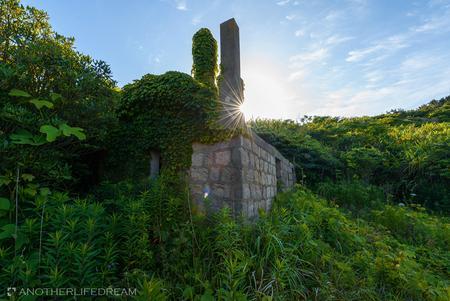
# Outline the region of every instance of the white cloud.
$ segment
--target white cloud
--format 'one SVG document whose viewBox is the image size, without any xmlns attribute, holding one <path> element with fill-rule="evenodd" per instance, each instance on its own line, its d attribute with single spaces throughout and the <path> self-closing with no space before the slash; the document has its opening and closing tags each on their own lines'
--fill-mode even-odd
<svg viewBox="0 0 450 301">
<path fill-rule="evenodd" d="M 328 49 L 324 48 L 320 48 L 309 52 L 300 53 L 289 58 L 290 63 L 291 63 L 291 68 L 302 67 L 310 63 L 311 63 L 323 60 L 328 56 Z"/>
<path fill-rule="evenodd" d="M 416 31 L 416 32 L 421 33 L 436 31 L 440 31 L 441 32 L 443 30 L 448 31 L 450 26 L 450 14 L 440 17 L 435 17 L 427 21 L 421 25 L 412 29 Z"/>
<path fill-rule="evenodd" d="M 296 17 L 296 15 L 294 14 L 289 14 L 291 15 L 287 15 L 285 18 L 289 21 L 291 21 L 295 19 Z"/>
<path fill-rule="evenodd" d="M 415 55 L 404 60 L 401 64 L 401 70 L 404 71 L 416 71 L 430 67 L 438 63 L 438 58 L 425 55 Z"/>
<path fill-rule="evenodd" d="M 330 45 L 335 45 L 343 43 L 348 41 L 354 39 L 354 37 L 345 36 L 343 37 L 337 34 L 335 35 L 329 36 L 325 42 L 325 44 Z"/>
<path fill-rule="evenodd" d="M 383 79 L 383 76 L 381 71 L 379 70 L 373 70 L 375 71 L 371 71 L 365 74 L 364 76 L 366 79 L 370 84 L 374 84 L 374 83 L 378 82 Z"/>
<path fill-rule="evenodd" d="M 350 51 L 346 60 L 348 62 L 356 62 L 360 61 L 368 55 L 380 49 L 380 47 L 378 46 L 374 46 L 367 48 L 363 49 Z"/>
<path fill-rule="evenodd" d="M 176 9 L 178 10 L 182 10 L 183 11 L 187 10 L 187 4 L 185 0 L 175 0 Z"/>
<path fill-rule="evenodd" d="M 348 62 L 358 62 L 364 59 L 368 56 L 377 52 L 382 52 L 381 56 L 377 59 L 388 57 L 387 56 L 399 49 L 404 48 L 409 46 L 405 39 L 408 36 L 396 35 L 395 36 L 391 36 L 385 39 L 380 41 L 372 46 L 366 48 L 349 51 L 348 56 L 346 60 Z"/>
<path fill-rule="evenodd" d="M 325 18 L 325 20 L 330 21 L 328 22 L 334 21 L 342 17 L 343 17 L 343 13 L 340 11 L 332 11 L 330 12 L 329 12 Z"/>
<path fill-rule="evenodd" d="M 299 80 L 304 79 L 307 72 L 303 69 L 302 69 L 291 73 L 288 78 L 288 81 L 295 81 Z"/>
<path fill-rule="evenodd" d="M 296 37 L 304 36 L 305 32 L 303 29 L 298 29 L 298 30 L 294 32 L 296 33 L 294 33 Z"/>
<path fill-rule="evenodd" d="M 197 24 L 201 23 L 202 19 L 202 16 L 198 15 L 196 16 L 194 16 L 191 21 L 191 22 L 193 25 L 197 25 Z"/>
<path fill-rule="evenodd" d="M 281 0 L 280 2 L 279 0 L 276 4 L 280 6 L 283 6 L 289 3 L 291 1 L 289 0 Z"/>
</svg>

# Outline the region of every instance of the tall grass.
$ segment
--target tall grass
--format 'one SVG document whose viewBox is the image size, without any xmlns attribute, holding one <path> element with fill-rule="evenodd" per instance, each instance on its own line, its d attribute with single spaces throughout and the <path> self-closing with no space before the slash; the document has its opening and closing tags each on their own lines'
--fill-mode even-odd
<svg viewBox="0 0 450 301">
<path fill-rule="evenodd" d="M 21 256 L 14 258 L 12 249 L 2 244 L 0 254 L 2 270 L 0 281 L 2 286 L 31 287 L 92 286 L 137 287 L 140 300 L 429 300 L 448 300 L 448 228 L 445 220 L 406 208 L 399 210 L 387 206 L 372 212 L 372 220 L 355 218 L 341 210 L 334 202 L 330 203 L 301 187 L 292 192 L 279 195 L 270 213 L 263 213 L 254 223 L 232 218 L 229 210 L 225 209 L 213 215 L 190 215 L 185 186 L 172 180 L 161 179 L 145 186 L 140 192 L 134 185 L 125 184 L 104 186 L 94 197 L 81 200 L 70 200 L 66 195 L 54 193 L 47 202 L 43 226 L 41 264 L 37 259 L 41 207 L 31 208 L 19 230 L 27 239 L 20 251 Z M 433 254 L 441 257 L 434 259 Z"/>
</svg>

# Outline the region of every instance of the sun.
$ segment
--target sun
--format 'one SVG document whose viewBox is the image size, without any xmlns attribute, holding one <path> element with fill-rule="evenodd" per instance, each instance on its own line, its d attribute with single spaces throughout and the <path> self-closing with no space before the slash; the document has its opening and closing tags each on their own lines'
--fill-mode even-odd
<svg viewBox="0 0 450 301">
<path fill-rule="evenodd" d="M 251 118 L 252 114 L 252 111 L 248 103 L 244 101 L 244 102 L 239 105 L 239 112 L 243 114 L 245 118 Z"/>
</svg>

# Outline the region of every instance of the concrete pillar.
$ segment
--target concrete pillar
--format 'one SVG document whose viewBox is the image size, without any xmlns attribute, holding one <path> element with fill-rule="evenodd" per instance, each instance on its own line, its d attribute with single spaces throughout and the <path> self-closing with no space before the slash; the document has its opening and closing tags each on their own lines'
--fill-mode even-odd
<svg viewBox="0 0 450 301">
<path fill-rule="evenodd" d="M 225 124 L 232 125 L 240 124 L 244 121 L 241 113 L 240 115 L 239 107 L 243 102 L 244 98 L 243 91 L 243 82 L 241 78 L 240 65 L 240 53 L 239 28 L 234 18 L 224 21 L 220 26 L 220 38 L 221 60 L 221 73 L 219 87 L 219 94 L 223 107 Z"/>
</svg>

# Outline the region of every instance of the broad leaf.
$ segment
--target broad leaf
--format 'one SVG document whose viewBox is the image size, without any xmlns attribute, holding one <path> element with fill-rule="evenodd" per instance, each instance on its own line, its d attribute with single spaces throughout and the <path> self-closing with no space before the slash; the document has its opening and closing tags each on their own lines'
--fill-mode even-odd
<svg viewBox="0 0 450 301">
<path fill-rule="evenodd" d="M 40 132 L 46 134 L 46 139 L 48 142 L 52 142 L 56 140 L 56 138 L 60 136 L 61 135 L 61 131 L 51 125 L 44 125 L 40 127 Z"/>
<path fill-rule="evenodd" d="M 20 250 L 22 247 L 24 245 L 29 242 L 29 240 L 27 236 L 20 232 L 18 232 L 16 240 L 15 247 L 16 250 Z"/>
<path fill-rule="evenodd" d="M 9 210 L 10 207 L 10 203 L 9 199 L 1 197 L 0 198 L 0 210 Z"/>
<path fill-rule="evenodd" d="M 29 144 L 33 143 L 33 134 L 25 130 L 21 129 L 22 130 L 19 130 L 15 133 L 10 135 L 10 138 L 14 144 Z"/>
<path fill-rule="evenodd" d="M 41 135 L 35 135 L 33 138 L 33 144 L 31 145 L 37 146 L 47 143 L 45 136 Z"/>
<path fill-rule="evenodd" d="M 7 224 L 3 226 L 0 228 L 4 231 L 0 232 L 0 239 L 3 239 L 13 237 L 13 236 L 15 232 L 15 225 L 13 224 Z"/>
<path fill-rule="evenodd" d="M 43 136 L 39 135 L 40 136 L 35 136 L 26 130 L 20 129 L 15 133 L 10 135 L 10 138 L 13 144 L 20 144 L 38 146 L 43 144 L 46 143 L 45 139 Z"/>
<path fill-rule="evenodd" d="M 32 182 L 35 177 L 33 175 L 24 173 L 21 177 L 26 181 L 30 182 L 31 180 Z"/>
<path fill-rule="evenodd" d="M 77 127 L 72 127 L 64 123 L 59 126 L 60 130 L 62 130 L 63 134 L 66 136 L 74 135 L 75 136 L 80 140 L 84 140 L 86 139 L 86 135 L 82 132 L 85 131 L 81 128 Z"/>
<path fill-rule="evenodd" d="M 12 89 L 9 93 L 10 96 L 19 97 L 26 97 L 28 98 L 32 96 L 28 93 L 24 91 L 17 89 Z"/>
<path fill-rule="evenodd" d="M 0 187 L 4 185 L 9 185 L 7 184 L 11 183 L 11 179 L 6 176 L 0 176 Z"/>
<path fill-rule="evenodd" d="M 63 98 L 62 97 L 60 94 L 56 93 L 51 93 L 50 96 L 52 101 L 54 102 Z"/>
<path fill-rule="evenodd" d="M 30 103 L 34 104 L 37 109 L 40 109 L 45 106 L 46 107 L 50 109 L 53 108 L 53 103 L 49 102 L 51 101 L 37 99 L 33 99 L 29 101 Z"/>
<path fill-rule="evenodd" d="M 44 188 L 40 188 L 40 195 L 45 197 L 51 194 L 50 189 L 46 187 L 42 187 Z"/>
</svg>

